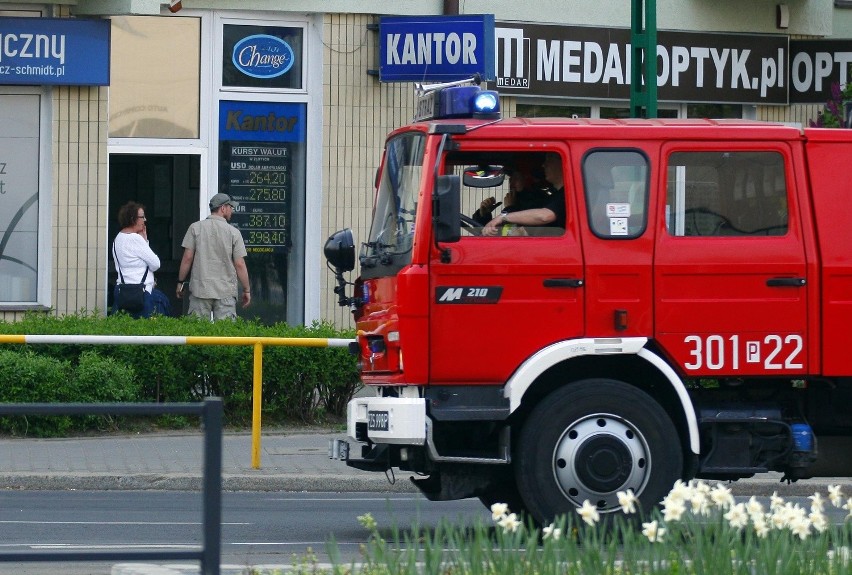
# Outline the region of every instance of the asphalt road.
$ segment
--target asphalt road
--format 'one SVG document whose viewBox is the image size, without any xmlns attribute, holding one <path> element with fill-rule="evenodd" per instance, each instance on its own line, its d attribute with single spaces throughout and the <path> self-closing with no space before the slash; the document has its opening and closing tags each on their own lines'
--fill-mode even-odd
<svg viewBox="0 0 852 575">
<path fill-rule="evenodd" d="M 223 494 L 222 525 L 222 564 L 238 568 L 253 565 L 291 565 L 311 548 L 321 562 L 327 562 L 326 545 L 333 537 L 345 562 L 359 561 L 359 546 L 367 540 L 369 532 L 356 521 L 359 515 L 371 513 L 381 528 L 406 527 L 416 524 L 435 527 L 443 518 L 463 525 L 480 518 L 488 520 L 491 514 L 477 500 L 430 502 L 416 494 L 344 493 L 291 493 L 231 492 Z M 191 549 L 202 543 L 201 494 L 185 491 L 5 491 L 0 492 L 0 552 L 33 551 L 98 551 Z M 46 573 L 60 573 L 64 575 L 111 574 L 112 563 L 0 563 L 0 575 L 32 575 Z M 198 565 L 186 565 L 188 574 Z"/>
<path fill-rule="evenodd" d="M 327 545 L 334 538 L 342 561 L 347 563 L 360 561 L 359 546 L 368 540 L 368 531 L 358 523 L 357 516 L 370 512 L 387 539 L 395 526 L 404 531 L 413 524 L 435 528 L 443 519 L 458 525 L 468 525 L 478 520 L 490 522 L 490 513 L 476 500 L 431 503 L 418 494 L 341 493 L 289 493 L 231 492 L 223 494 L 222 533 L 222 575 L 237 573 L 249 566 L 292 566 L 301 562 L 311 549 L 320 563 L 328 562 Z M 201 494 L 187 491 L 0 491 L 0 552 L 168 550 L 197 548 L 202 542 Z M 0 575 L 33 575 L 45 573 L 60 573 L 64 575 L 137 574 L 157 572 L 125 567 L 114 571 L 114 563 L 88 562 L 75 563 L 0 563 Z M 832 522 L 838 524 L 844 521 L 846 511 L 826 508 Z M 197 573 L 198 563 L 183 563 L 179 573 Z M 791 497 L 790 500 L 808 508 L 811 502 L 805 497 Z M 154 565 L 169 565 L 175 562 L 161 561 Z"/>
</svg>

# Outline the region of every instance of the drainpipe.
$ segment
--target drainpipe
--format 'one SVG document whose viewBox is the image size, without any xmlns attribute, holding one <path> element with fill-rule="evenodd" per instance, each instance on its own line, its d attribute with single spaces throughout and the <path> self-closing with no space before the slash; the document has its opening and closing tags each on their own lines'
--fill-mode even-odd
<svg viewBox="0 0 852 575">
<path fill-rule="evenodd" d="M 459 4 L 458 0 L 443 0 L 443 15 L 459 15 Z"/>
</svg>

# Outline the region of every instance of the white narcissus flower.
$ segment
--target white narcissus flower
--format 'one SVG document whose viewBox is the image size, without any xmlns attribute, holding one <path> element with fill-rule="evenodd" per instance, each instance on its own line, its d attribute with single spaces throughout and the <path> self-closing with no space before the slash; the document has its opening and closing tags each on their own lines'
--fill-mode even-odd
<svg viewBox="0 0 852 575">
<path fill-rule="evenodd" d="M 842 507 L 842 509 L 846 510 L 848 513 L 845 519 L 847 520 L 851 518 L 852 518 L 852 497 L 850 497 Z"/>
<path fill-rule="evenodd" d="M 829 485 L 827 489 L 828 489 L 828 497 L 830 501 L 835 507 L 840 508 L 843 504 L 843 496 L 842 489 L 840 485 Z"/>
<path fill-rule="evenodd" d="M 790 530 L 794 535 L 798 536 L 801 540 L 805 540 L 810 533 L 811 522 L 806 518 L 798 517 L 789 523 Z"/>
<path fill-rule="evenodd" d="M 777 530 L 781 530 L 787 527 L 788 519 L 787 514 L 782 506 L 774 510 L 769 516 L 769 520 L 772 527 Z"/>
<path fill-rule="evenodd" d="M 686 501 L 692 496 L 693 488 L 688 484 L 683 482 L 682 480 L 678 479 L 666 497 L 669 500 L 677 500 Z"/>
<path fill-rule="evenodd" d="M 708 496 L 711 490 L 711 486 L 707 483 L 701 480 L 693 480 L 691 483 L 694 491 L 701 493 Z"/>
<path fill-rule="evenodd" d="M 827 517 L 820 511 L 813 511 L 808 515 L 808 519 L 815 530 L 821 533 L 827 529 L 828 525 Z"/>
<path fill-rule="evenodd" d="M 749 515 L 747 512 L 745 503 L 740 503 L 730 507 L 729 511 L 723 515 L 723 516 L 734 529 L 743 529 L 748 523 L 749 519 Z"/>
<path fill-rule="evenodd" d="M 508 532 L 515 532 L 520 527 L 521 523 L 517 518 L 517 516 L 514 512 L 504 516 L 499 520 L 498 525 Z"/>
<path fill-rule="evenodd" d="M 734 504 L 734 498 L 730 490 L 721 484 L 717 484 L 711 491 L 709 495 L 714 504 L 721 509 L 726 509 Z"/>
<path fill-rule="evenodd" d="M 670 499 L 669 495 L 662 501 L 663 511 L 663 518 L 666 523 L 669 523 L 675 521 L 679 521 L 686 511 L 686 505 L 684 500 L 677 498 Z"/>
<path fill-rule="evenodd" d="M 759 538 L 765 538 L 769 534 L 770 528 L 766 520 L 765 516 L 753 516 L 752 520 L 755 533 Z"/>
<path fill-rule="evenodd" d="M 709 516 L 711 511 L 710 501 L 707 494 L 701 491 L 695 490 L 691 499 L 690 498 L 691 510 L 694 515 Z"/>
<path fill-rule="evenodd" d="M 816 492 L 808 498 L 812 501 L 811 506 L 811 512 L 822 512 L 824 509 L 824 505 L 825 501 L 819 492 Z"/>
<path fill-rule="evenodd" d="M 553 525 L 555 524 L 551 524 L 543 528 L 543 539 L 552 539 L 557 542 L 561 537 L 561 529 Z"/>
<path fill-rule="evenodd" d="M 630 488 L 626 491 L 620 491 L 616 494 L 623 513 L 628 514 L 632 514 L 636 513 L 636 504 L 638 499 Z"/>
<path fill-rule="evenodd" d="M 793 521 L 797 519 L 806 519 L 807 515 L 806 511 L 799 504 L 795 504 L 787 502 L 784 507 L 790 521 Z"/>
<path fill-rule="evenodd" d="M 770 497 L 770 510 L 774 511 L 774 510 L 781 507 L 785 504 L 784 499 L 779 496 L 778 495 L 776 490 Z"/>
<path fill-rule="evenodd" d="M 662 542 L 666 529 L 660 526 L 657 520 L 655 520 L 648 523 L 642 523 L 643 528 L 642 533 L 650 542 Z"/>
<path fill-rule="evenodd" d="M 508 505 L 504 503 L 493 503 L 490 508 L 492 515 L 492 520 L 496 522 L 498 521 L 508 513 Z"/>
<path fill-rule="evenodd" d="M 764 512 L 763 505 L 757 500 L 755 496 L 751 496 L 749 500 L 746 504 L 746 509 L 750 517 L 763 516 Z"/>
<path fill-rule="evenodd" d="M 577 509 L 578 514 L 580 515 L 584 522 L 591 526 L 593 526 L 599 521 L 600 517 L 596 507 L 589 502 L 589 500 L 585 500 L 582 506 Z"/>
</svg>

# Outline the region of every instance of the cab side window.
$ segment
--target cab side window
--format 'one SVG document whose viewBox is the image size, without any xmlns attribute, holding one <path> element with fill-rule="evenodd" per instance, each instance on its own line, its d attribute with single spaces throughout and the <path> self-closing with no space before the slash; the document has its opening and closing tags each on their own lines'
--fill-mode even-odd
<svg viewBox="0 0 852 575">
<path fill-rule="evenodd" d="M 678 152 L 670 156 L 667 168 L 666 225 L 668 233 L 675 236 L 751 236 L 786 235 L 788 228 L 787 195 L 783 156 L 778 152 L 724 151 Z"/>
<path fill-rule="evenodd" d="M 546 154 L 540 152 L 482 151 L 459 151 L 448 153 L 444 172 L 459 175 L 461 183 L 462 236 L 484 237 L 481 229 L 495 218 L 505 214 L 550 207 L 558 197 L 562 197 L 564 206 L 564 193 L 546 179 L 544 165 Z M 500 225 L 498 237 L 525 237 L 558 236 L 564 234 L 564 220 L 543 225 L 522 225 L 506 223 Z"/>
<path fill-rule="evenodd" d="M 588 153 L 583 160 L 583 181 L 589 224 L 595 235 L 602 238 L 612 238 L 627 239 L 637 237 L 643 233 L 646 227 L 646 207 L 648 199 L 648 160 L 642 153 L 632 150 L 601 150 Z"/>
</svg>

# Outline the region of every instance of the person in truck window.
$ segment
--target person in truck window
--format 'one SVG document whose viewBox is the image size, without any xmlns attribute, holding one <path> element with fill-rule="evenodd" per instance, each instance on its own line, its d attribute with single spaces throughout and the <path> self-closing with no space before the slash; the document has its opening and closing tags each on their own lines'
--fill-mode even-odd
<svg viewBox="0 0 852 575">
<path fill-rule="evenodd" d="M 495 236 L 500 234 L 502 226 L 509 224 L 514 226 L 533 227 L 545 226 L 564 230 L 566 223 L 565 194 L 561 157 L 555 153 L 547 153 L 543 165 L 545 179 L 553 189 L 548 202 L 544 206 L 505 213 L 491 219 L 482 229 L 482 236 Z"/>
<path fill-rule="evenodd" d="M 552 192 L 542 180 L 541 168 L 533 169 L 529 162 L 521 160 L 512 167 L 507 167 L 506 170 L 509 174 L 509 190 L 503 199 L 501 213 L 506 213 L 528 209 L 544 207 L 551 200 Z M 484 226 L 493 218 L 492 212 L 500 205 L 493 196 L 482 201 L 478 210 L 472 214 L 472 219 Z"/>
</svg>

